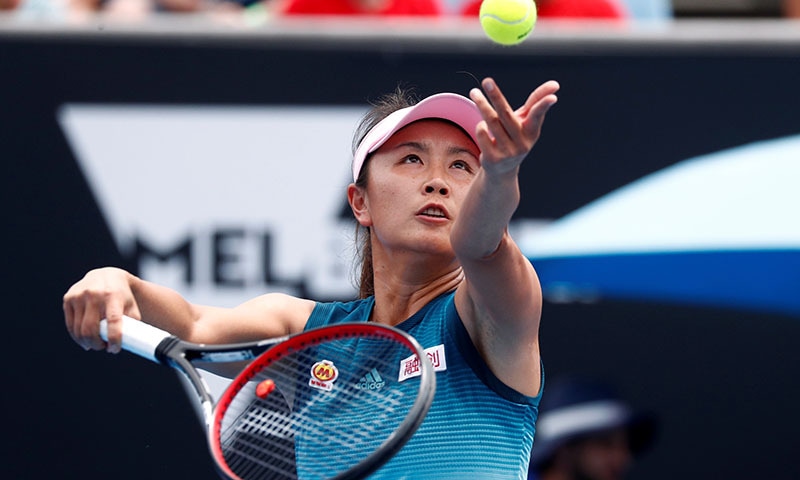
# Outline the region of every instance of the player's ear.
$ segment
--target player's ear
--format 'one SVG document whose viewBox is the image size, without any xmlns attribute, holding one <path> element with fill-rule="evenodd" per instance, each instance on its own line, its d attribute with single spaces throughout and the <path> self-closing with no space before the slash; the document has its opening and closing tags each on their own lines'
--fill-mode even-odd
<svg viewBox="0 0 800 480">
<path fill-rule="evenodd" d="M 370 227 L 372 224 L 369 212 L 365 189 L 359 187 L 354 184 L 349 184 L 347 191 L 348 202 L 355 217 L 359 224 L 365 227 Z"/>
</svg>

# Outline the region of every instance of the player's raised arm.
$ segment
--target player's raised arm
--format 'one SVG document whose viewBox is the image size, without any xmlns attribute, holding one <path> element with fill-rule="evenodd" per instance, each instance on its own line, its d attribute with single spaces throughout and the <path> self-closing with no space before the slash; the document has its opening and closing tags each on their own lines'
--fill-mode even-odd
<svg viewBox="0 0 800 480">
<path fill-rule="evenodd" d="M 510 385 L 532 394 L 530 374 L 531 365 L 538 365 L 538 332 L 541 309 L 541 290 L 535 270 L 508 234 L 508 224 L 519 203 L 520 189 L 518 178 L 519 168 L 538 139 L 546 112 L 557 100 L 555 94 L 560 86 L 555 82 L 547 82 L 531 93 L 524 105 L 514 111 L 493 79 L 486 79 L 482 84 L 486 94 L 476 89 L 470 93 L 485 120 L 478 125 L 476 138 L 481 151 L 481 169 L 471 187 L 451 235 L 452 245 L 464 269 L 466 280 L 457 297 L 465 325 L 476 343 L 483 346 L 485 358 L 498 376 Z"/>
<path fill-rule="evenodd" d="M 466 200 L 451 239 L 460 259 L 480 258 L 488 256 L 496 250 L 506 232 L 509 222 L 519 203 L 520 195 L 518 181 L 519 168 L 539 137 L 546 112 L 557 100 L 555 94 L 560 86 L 554 81 L 543 84 L 531 94 L 524 105 L 517 110 L 513 110 L 493 79 L 486 79 L 483 83 L 486 95 L 478 89 L 473 89 L 471 97 L 480 110 L 484 120 L 478 125 L 476 137 L 481 153 L 481 168 Z"/>
</svg>

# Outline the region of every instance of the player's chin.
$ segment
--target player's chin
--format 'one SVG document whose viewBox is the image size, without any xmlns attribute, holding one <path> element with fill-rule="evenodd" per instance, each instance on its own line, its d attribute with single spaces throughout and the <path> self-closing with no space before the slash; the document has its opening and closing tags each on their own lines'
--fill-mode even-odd
<svg viewBox="0 0 800 480">
<path fill-rule="evenodd" d="M 427 238 L 419 243 L 418 252 L 441 258 L 442 259 L 456 259 L 456 254 L 448 237 L 444 238 Z"/>
</svg>

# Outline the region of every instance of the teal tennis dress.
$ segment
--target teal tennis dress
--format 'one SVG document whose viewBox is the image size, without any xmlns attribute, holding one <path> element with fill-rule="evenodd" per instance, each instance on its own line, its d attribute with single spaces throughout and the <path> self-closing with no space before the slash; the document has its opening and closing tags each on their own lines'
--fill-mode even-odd
<svg viewBox="0 0 800 480">
<path fill-rule="evenodd" d="M 475 348 L 455 308 L 454 293 L 450 292 L 436 298 L 411 317 L 397 326 L 417 339 L 426 351 L 436 370 L 436 394 L 429 413 L 419 429 L 401 451 L 375 473 L 370 479 L 461 480 L 467 479 L 526 479 L 541 394 L 536 397 L 525 396 L 505 385 L 492 373 Z M 374 305 L 374 297 L 350 302 L 318 303 L 309 318 L 306 329 L 343 322 L 366 322 Z M 402 366 L 398 365 L 396 372 L 372 372 L 364 382 L 383 382 L 385 377 L 403 380 Z M 298 450 L 298 460 L 302 458 Z"/>
</svg>

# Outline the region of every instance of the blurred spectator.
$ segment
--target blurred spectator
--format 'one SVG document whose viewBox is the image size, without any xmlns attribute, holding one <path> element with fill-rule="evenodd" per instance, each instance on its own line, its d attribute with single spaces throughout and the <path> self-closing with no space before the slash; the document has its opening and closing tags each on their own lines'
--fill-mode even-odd
<svg viewBox="0 0 800 480">
<path fill-rule="evenodd" d="M 262 6 L 266 5 L 269 0 L 147 0 L 152 2 L 152 9 L 157 13 L 186 13 L 199 12 L 222 13 L 241 13 L 245 8 Z M 142 1 L 140 0 L 110 0 L 113 1 Z"/>
<path fill-rule="evenodd" d="M 21 1 L 22 0 L 0 0 L 0 12 L 5 11 L 15 10 L 20 5 Z"/>
<path fill-rule="evenodd" d="M 731 18 L 744 19 L 779 18 L 796 19 L 800 18 L 800 0 L 750 0 L 746 1 L 738 0 L 715 1 L 705 0 L 701 2 L 694 0 L 672 0 L 674 16 L 681 18 L 704 18 L 727 19 Z"/>
<path fill-rule="evenodd" d="M 624 5 L 617 0 L 536 0 L 538 18 L 583 19 L 623 19 L 629 17 Z M 468 0 L 462 11 L 463 16 L 478 16 L 482 0 Z"/>
<path fill-rule="evenodd" d="M 631 468 L 636 457 L 651 446 L 655 437 L 657 421 L 654 415 L 635 411 L 619 397 L 614 388 L 605 383 L 592 380 L 565 377 L 545 384 L 530 462 L 529 479 L 544 480 L 621 480 Z"/>
<path fill-rule="evenodd" d="M 99 7 L 98 0 L 0 0 L 0 11 L 8 11 L 13 13 L 15 17 L 30 20 L 63 21 L 71 21 L 81 19 L 98 11 Z"/>
<path fill-rule="evenodd" d="M 623 0 L 623 3 L 630 17 L 636 20 L 642 20 L 647 21 L 672 19 L 674 17 L 671 0 Z"/>
<path fill-rule="evenodd" d="M 444 13 L 443 7 L 438 0 L 285 0 L 284 5 L 278 9 L 281 13 L 296 15 L 357 15 L 408 16 L 438 16 Z"/>
<path fill-rule="evenodd" d="M 154 2 L 154 9 L 156 12 L 177 13 L 205 12 L 218 13 L 222 13 L 229 12 L 236 13 L 240 12 L 244 9 L 252 7 L 262 7 L 272 2 L 269 0 L 150 0 Z"/>
<path fill-rule="evenodd" d="M 800 0 L 782 0 L 781 4 L 783 16 L 789 18 L 800 18 Z"/>
</svg>

